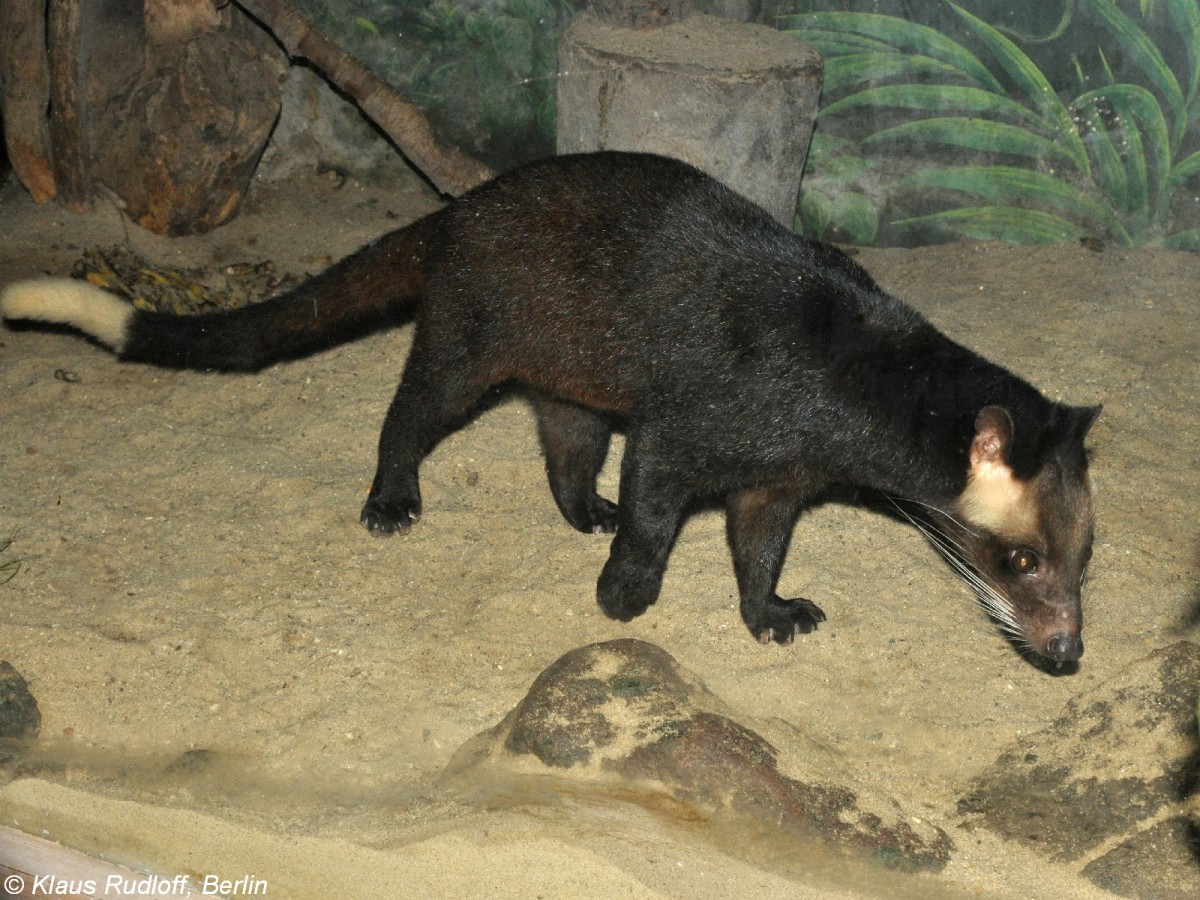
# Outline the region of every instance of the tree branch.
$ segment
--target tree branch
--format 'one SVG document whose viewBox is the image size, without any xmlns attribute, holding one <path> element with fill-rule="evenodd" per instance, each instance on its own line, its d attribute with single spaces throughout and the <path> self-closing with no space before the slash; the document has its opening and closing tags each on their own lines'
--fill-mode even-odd
<svg viewBox="0 0 1200 900">
<path fill-rule="evenodd" d="M 89 176 L 82 117 L 83 88 L 81 81 L 81 13 L 80 0 L 58 0 L 48 5 L 47 34 L 50 81 L 50 111 L 49 132 L 55 181 L 59 201 L 77 213 L 90 207 L 92 184 Z"/>
<path fill-rule="evenodd" d="M 292 58 L 304 58 L 319 69 L 335 85 L 355 100 L 361 110 L 387 134 L 413 165 L 425 174 L 439 190 L 451 195 L 458 195 L 493 177 L 495 173 L 485 165 L 453 147 L 444 147 L 436 139 L 427 118 L 394 88 L 327 38 L 304 17 L 277 0 L 233 0 L 272 33 Z"/>
</svg>

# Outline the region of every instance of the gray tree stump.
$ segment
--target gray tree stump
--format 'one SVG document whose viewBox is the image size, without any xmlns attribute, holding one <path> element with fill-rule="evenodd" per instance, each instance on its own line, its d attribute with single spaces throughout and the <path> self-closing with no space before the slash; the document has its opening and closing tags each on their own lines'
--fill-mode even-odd
<svg viewBox="0 0 1200 900">
<path fill-rule="evenodd" d="M 758 203 L 789 228 L 793 227 L 798 191 L 818 106 L 823 60 L 813 48 L 769 28 L 698 15 L 659 28 L 635 29 L 611 26 L 585 14 L 566 32 L 560 45 L 557 99 L 557 152 L 572 153 L 607 149 L 658 153 L 687 161 Z"/>
</svg>

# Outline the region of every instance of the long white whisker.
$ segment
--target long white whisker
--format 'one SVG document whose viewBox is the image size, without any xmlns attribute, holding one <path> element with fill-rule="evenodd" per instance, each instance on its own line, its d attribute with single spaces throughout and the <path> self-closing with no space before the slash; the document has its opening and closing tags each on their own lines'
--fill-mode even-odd
<svg viewBox="0 0 1200 900">
<path fill-rule="evenodd" d="M 941 508 L 932 504 L 917 500 L 906 500 L 906 502 L 928 509 L 944 517 L 967 534 L 976 536 L 977 532 L 964 521 L 957 518 Z M 902 514 L 908 516 L 899 506 L 894 499 L 889 496 L 888 499 L 900 510 Z"/>
<path fill-rule="evenodd" d="M 933 540 L 932 532 L 937 535 L 938 540 L 943 542 L 959 551 L 965 555 L 965 547 L 952 536 L 939 529 L 931 522 L 927 525 L 921 520 L 912 515 L 897 503 L 895 499 L 888 497 L 888 499 L 897 510 L 908 522 L 916 527 L 931 540 Z M 941 512 L 937 507 L 917 501 L 911 501 L 932 511 Z M 954 518 L 947 515 L 946 518 L 957 525 L 960 524 Z M 964 533 L 973 534 L 970 530 L 960 525 Z"/>
<path fill-rule="evenodd" d="M 972 588 L 984 607 L 1005 633 L 1022 645 L 1028 647 L 1011 604 L 1000 589 L 970 563 L 966 549 L 962 544 L 933 523 L 923 521 L 907 511 L 893 497 L 887 497 L 903 518 L 913 525 L 947 561 L 954 572 Z M 968 533 L 973 533 L 959 522 L 936 507 L 919 501 L 909 501 L 938 513 Z"/>
</svg>

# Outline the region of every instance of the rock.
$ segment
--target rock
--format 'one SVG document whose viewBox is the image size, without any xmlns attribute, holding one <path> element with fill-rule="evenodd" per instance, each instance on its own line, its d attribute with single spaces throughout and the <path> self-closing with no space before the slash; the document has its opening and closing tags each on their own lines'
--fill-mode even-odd
<svg viewBox="0 0 1200 900">
<path fill-rule="evenodd" d="M 659 646 L 628 639 L 586 646 L 566 654 L 540 674 L 525 697 L 500 725 L 463 746 L 450 765 L 447 778 L 460 784 L 492 785 L 553 774 L 571 781 L 571 790 L 630 799 L 658 813 L 668 809 L 683 820 L 734 824 L 792 839 L 817 840 L 903 869 L 940 871 L 954 846 L 941 830 L 905 814 L 894 801 L 831 779 L 821 752 L 785 759 L 775 747 L 754 730 L 735 720 L 706 687 Z"/>
<path fill-rule="evenodd" d="M 325 80 L 310 68 L 292 66 L 281 89 L 281 113 L 254 174 L 255 179 L 277 182 L 293 176 L 298 171 L 350 174 L 377 183 L 409 182 L 416 177 L 403 158 L 352 102 L 336 92 Z"/>
<path fill-rule="evenodd" d="M 1011 840 L 1022 843 L 1058 861 L 1086 861 L 1106 845 L 1112 848 L 1086 863 L 1081 872 L 1100 887 L 1124 896 L 1200 897 L 1200 868 L 1196 864 L 1200 815 L 1194 788 L 1197 775 L 1196 691 L 1200 683 L 1200 645 L 1182 641 L 1135 662 L 1110 681 L 1069 702 L 1062 715 L 1047 729 L 1023 738 L 1001 756 L 960 801 L 959 808 L 974 821 Z"/>
<path fill-rule="evenodd" d="M 1197 862 L 1200 857 L 1200 845 L 1196 821 L 1177 815 L 1139 831 L 1127 840 L 1084 867 L 1082 874 L 1097 885 L 1118 896 L 1135 898 L 1152 897 L 1156 900 L 1193 900 L 1200 895 L 1200 873 Z"/>
<path fill-rule="evenodd" d="M 40 727 L 41 719 L 40 712 L 25 680 L 12 665 L 5 661 L 0 661 L 0 739 L 26 740 L 35 737 Z"/>
</svg>

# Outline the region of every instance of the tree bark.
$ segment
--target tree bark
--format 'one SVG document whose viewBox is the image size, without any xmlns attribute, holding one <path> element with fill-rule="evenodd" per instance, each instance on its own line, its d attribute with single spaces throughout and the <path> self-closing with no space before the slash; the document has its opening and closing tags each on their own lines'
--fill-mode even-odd
<svg viewBox="0 0 1200 900">
<path fill-rule="evenodd" d="M 319 32 L 307 19 L 277 0 L 234 0 L 273 34 L 291 58 L 304 58 L 321 70 L 330 81 L 356 101 L 360 109 L 380 127 L 405 155 L 439 190 L 451 195 L 458 195 L 493 177 L 495 173 L 485 165 L 453 147 L 444 147 L 436 139 L 427 118 L 394 88 Z"/>
<path fill-rule="evenodd" d="M 209 0 L 148 0 L 142 10 L 104 1 L 93 24 L 89 19 L 87 35 L 103 39 L 91 48 L 90 89 L 96 114 L 91 123 L 93 176 L 119 197 L 129 218 L 150 231 L 173 236 L 208 232 L 236 214 L 280 110 L 280 84 L 288 69 L 285 56 L 271 36 L 237 8 L 228 5 L 218 12 Z"/>
<path fill-rule="evenodd" d="M 220 23 L 220 17 L 212 0 L 144 0 L 145 27 L 147 39 L 153 44 L 184 44 L 197 33 L 217 27 Z"/>
<path fill-rule="evenodd" d="M 92 186 L 88 173 L 86 138 L 83 130 L 80 38 L 81 34 L 81 0 L 51 0 L 47 19 L 50 80 L 50 118 L 49 127 L 50 143 L 53 150 L 53 167 L 59 201 L 74 211 L 83 211 L 90 207 Z"/>
<path fill-rule="evenodd" d="M 0 77 L 3 87 L 0 103 L 4 118 L 4 136 L 9 160 L 18 178 L 38 203 L 55 197 L 56 189 L 45 110 L 49 102 L 49 73 L 45 50 L 46 44 L 44 0 L 4 0 L 0 5 Z"/>
</svg>

